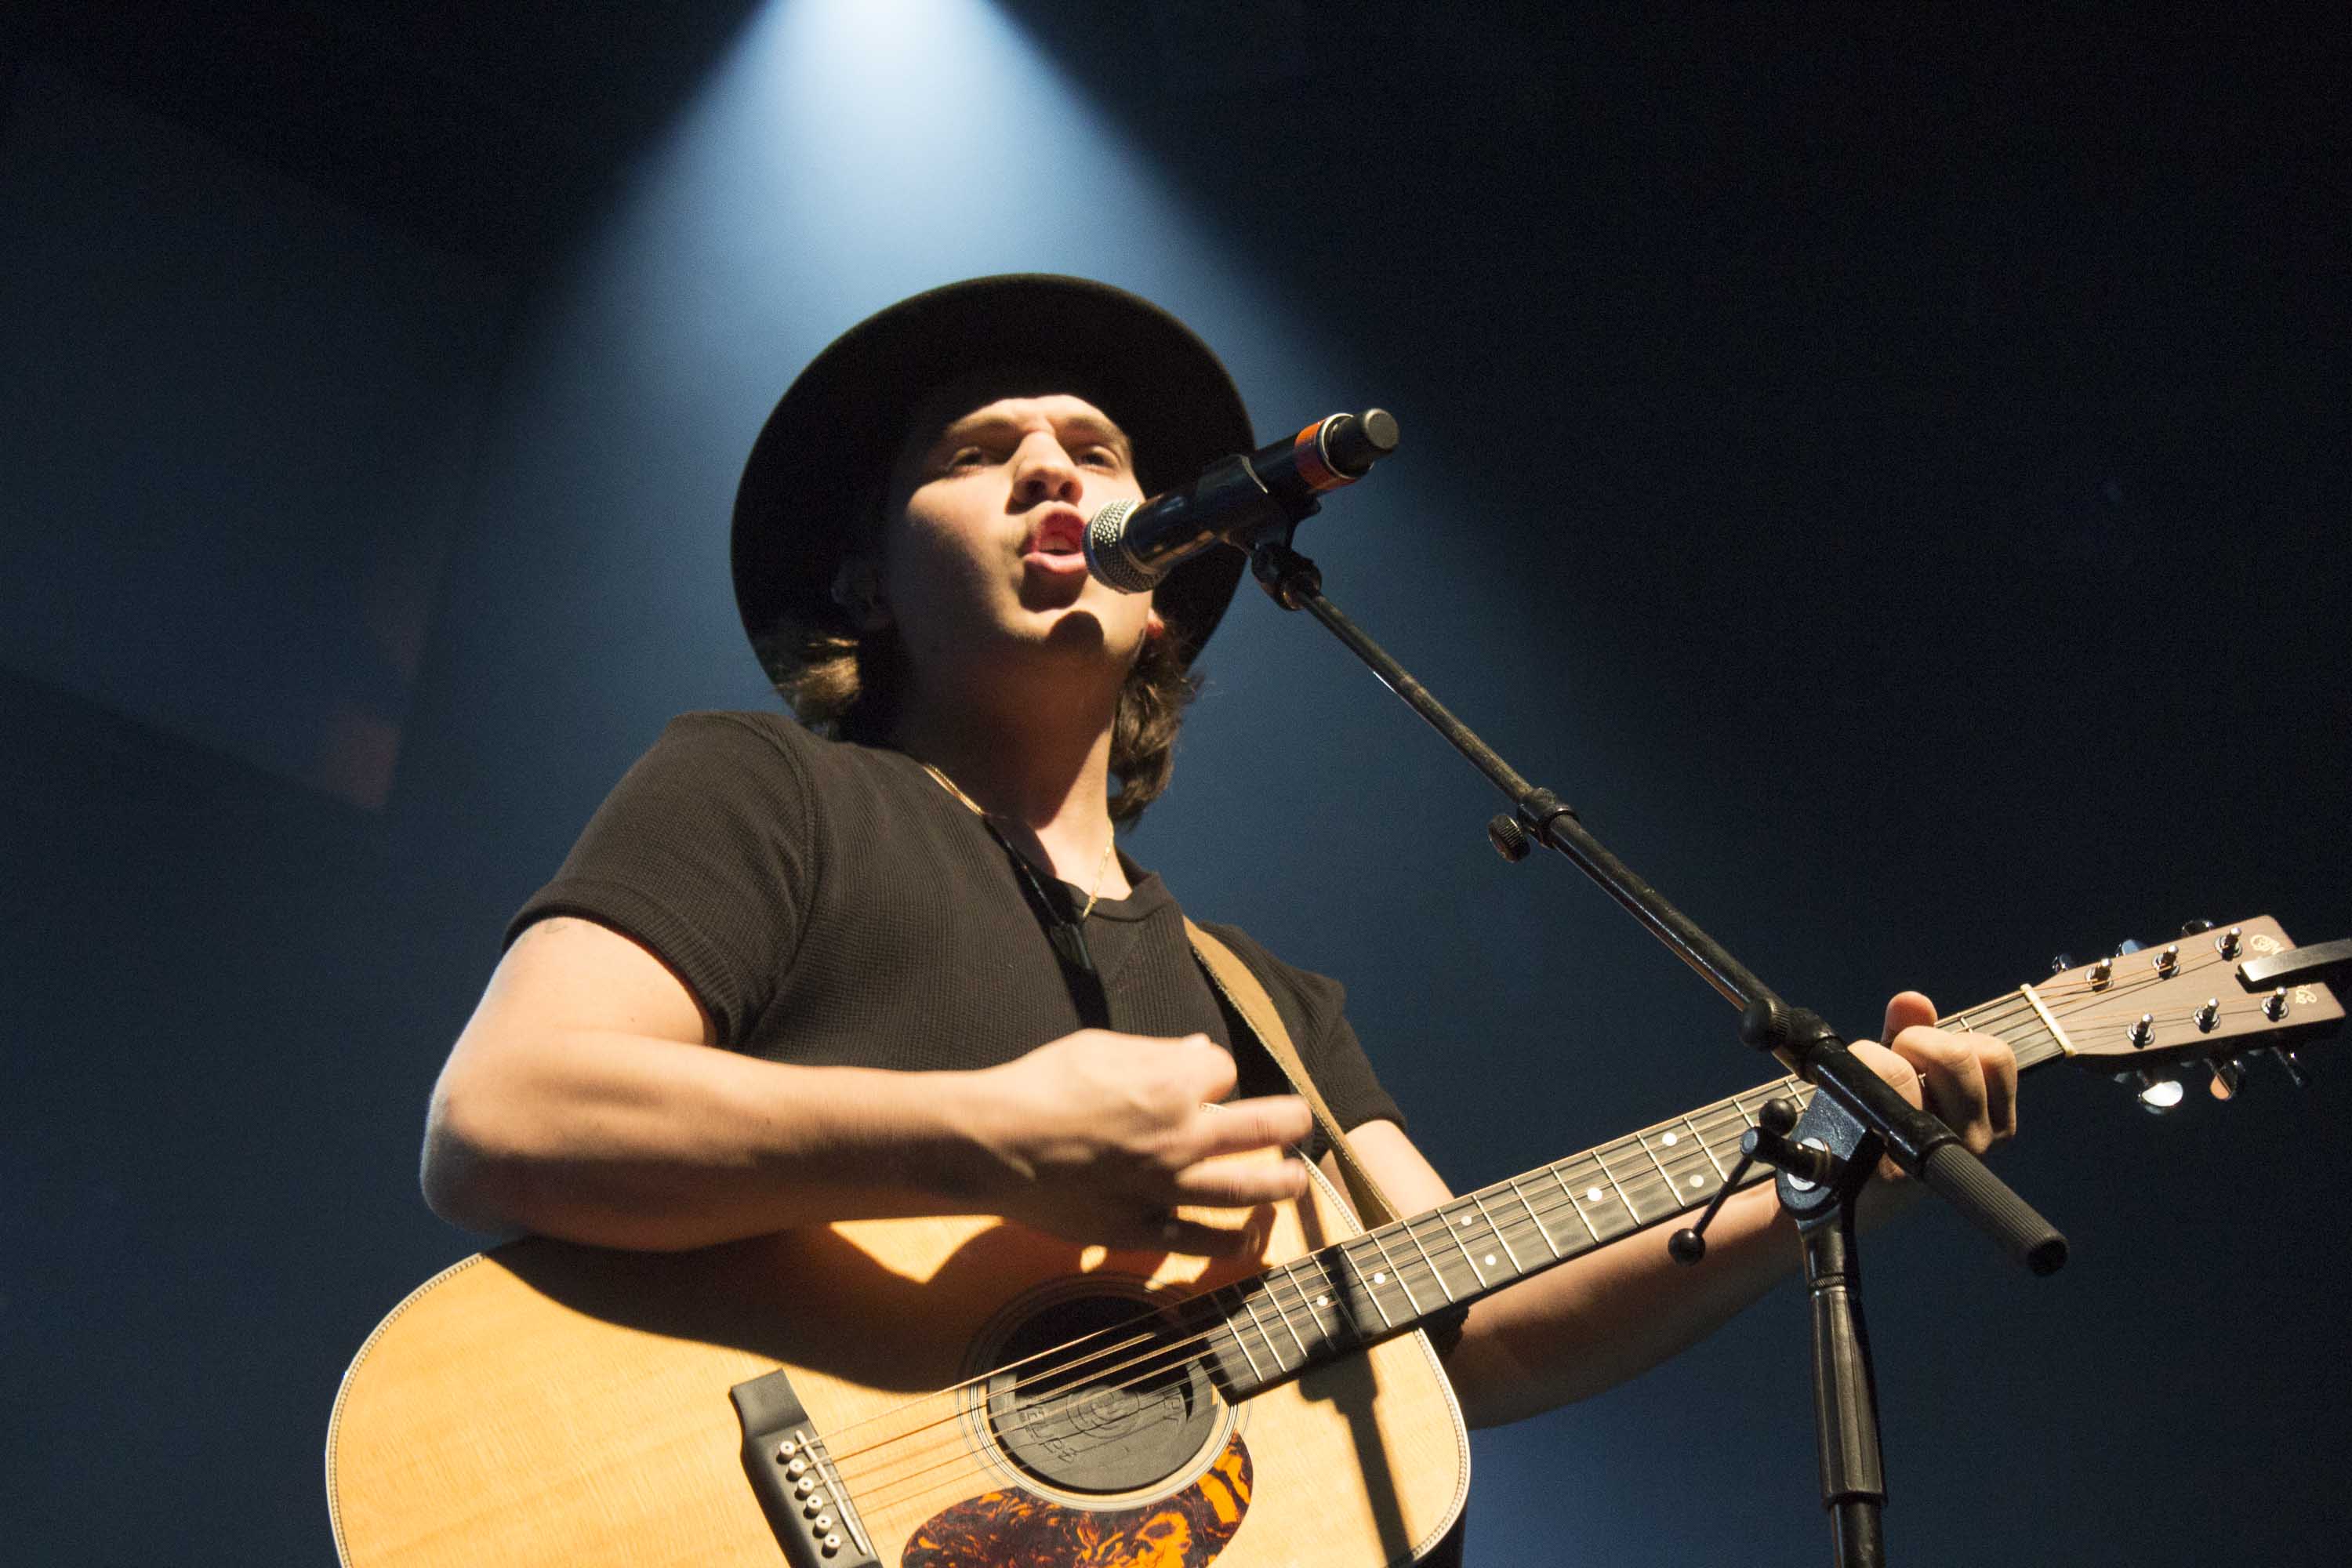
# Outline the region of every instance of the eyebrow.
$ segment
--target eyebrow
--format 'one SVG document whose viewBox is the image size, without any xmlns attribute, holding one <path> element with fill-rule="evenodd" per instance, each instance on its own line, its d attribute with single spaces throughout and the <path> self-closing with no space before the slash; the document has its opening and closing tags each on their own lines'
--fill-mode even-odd
<svg viewBox="0 0 2352 1568">
<path fill-rule="evenodd" d="M 1084 413 L 1074 413 L 1053 419 L 1057 433 L 1079 435 L 1118 449 L 1125 460 L 1133 462 L 1132 443 L 1124 431 L 1106 416 Z M 964 443 L 973 437 L 1006 430 L 1017 422 L 1005 416 L 974 412 L 952 422 L 941 433 L 932 450 Z"/>
</svg>

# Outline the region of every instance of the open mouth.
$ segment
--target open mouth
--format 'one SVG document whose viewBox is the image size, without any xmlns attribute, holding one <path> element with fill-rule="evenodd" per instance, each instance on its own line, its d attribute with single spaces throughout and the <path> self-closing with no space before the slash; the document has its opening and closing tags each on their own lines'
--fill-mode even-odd
<svg viewBox="0 0 2352 1568">
<path fill-rule="evenodd" d="M 1044 556 L 1058 564 L 1066 561 L 1082 563 L 1086 521 L 1074 508 L 1057 507 L 1046 512 L 1033 523 L 1024 549 L 1024 556 Z"/>
</svg>

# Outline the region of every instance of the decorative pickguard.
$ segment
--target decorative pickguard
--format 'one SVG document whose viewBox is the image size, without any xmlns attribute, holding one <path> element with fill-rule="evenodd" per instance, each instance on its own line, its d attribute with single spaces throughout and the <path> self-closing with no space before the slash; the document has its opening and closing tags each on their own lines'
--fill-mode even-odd
<svg viewBox="0 0 2352 1568">
<path fill-rule="evenodd" d="M 1203 1568 L 1223 1550 L 1242 1523 L 1250 1498 L 1253 1467 L 1238 1432 L 1205 1472 L 1189 1486 L 1165 1498 L 1130 1508 L 1097 1511 L 1074 1508 L 1013 1488 L 993 1491 L 951 1505 L 914 1531 L 901 1557 L 902 1568 Z"/>
</svg>

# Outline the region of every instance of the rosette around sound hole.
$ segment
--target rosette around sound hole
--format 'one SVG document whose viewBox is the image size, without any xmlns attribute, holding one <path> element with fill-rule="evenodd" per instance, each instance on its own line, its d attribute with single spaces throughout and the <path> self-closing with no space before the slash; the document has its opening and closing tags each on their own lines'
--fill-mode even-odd
<svg viewBox="0 0 2352 1568">
<path fill-rule="evenodd" d="M 1072 1492 L 1116 1494 L 1154 1488 L 1202 1455 L 1223 1408 L 1179 1321 L 1133 1295 L 1088 1294 L 1047 1303 L 1018 1324 L 991 1358 L 1002 1367 L 987 1383 L 987 1416 L 993 1436 L 1015 1465 L 1045 1484 Z"/>
</svg>

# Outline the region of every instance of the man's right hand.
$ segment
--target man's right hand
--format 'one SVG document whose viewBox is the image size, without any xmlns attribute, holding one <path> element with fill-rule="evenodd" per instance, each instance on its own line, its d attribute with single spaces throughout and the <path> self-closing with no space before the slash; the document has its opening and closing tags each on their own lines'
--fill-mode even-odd
<svg viewBox="0 0 2352 1568">
<path fill-rule="evenodd" d="M 1275 1152 L 1305 1140 L 1312 1127 L 1311 1112 L 1297 1095 L 1269 1096 L 1216 1104 L 1236 1083 L 1234 1058 L 1204 1035 L 1169 1040 L 1088 1028 L 1055 1040 L 1008 1064 L 971 1074 L 963 1118 L 984 1162 L 976 1195 L 992 1211 L 1070 1239 L 1112 1247 L 1223 1256 L 1248 1245 L 1244 1228 L 1202 1224 L 1171 1214 L 1179 1205 L 1243 1209 L 1302 1195 L 1308 1183 L 1303 1165 L 1293 1158 L 1226 1159 L 1222 1156 Z"/>
</svg>

